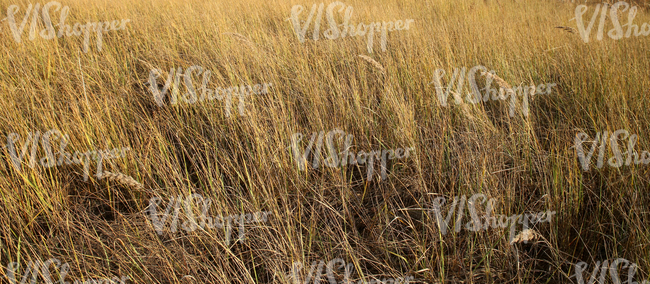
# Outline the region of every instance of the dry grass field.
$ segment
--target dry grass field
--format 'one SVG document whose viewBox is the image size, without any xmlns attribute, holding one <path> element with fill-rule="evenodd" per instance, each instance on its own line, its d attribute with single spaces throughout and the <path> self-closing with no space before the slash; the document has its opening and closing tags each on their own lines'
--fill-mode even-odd
<svg viewBox="0 0 650 284">
<path fill-rule="evenodd" d="M 640 156 L 650 148 L 650 35 L 613 39 L 606 34 L 612 27 L 611 14 L 605 14 L 604 38 L 596 40 L 600 16 L 596 20 L 588 43 L 582 40 L 575 20 L 576 2 L 549 0 L 345 0 L 342 7 L 353 7 L 350 24 L 414 19 L 409 29 L 388 32 L 384 51 L 380 44 L 381 32 L 375 33 L 372 54 L 367 47 L 368 36 L 327 39 L 322 33 L 330 27 L 324 15 L 318 40 L 313 39 L 314 23 L 307 30 L 302 44 L 290 18 L 293 5 L 305 6 L 299 17 L 301 26 L 314 5 L 333 3 L 295 0 L 117 0 L 58 0 L 69 9 L 66 24 L 130 19 L 122 29 L 104 31 L 99 51 L 97 34 L 92 31 L 84 53 L 84 35 L 45 38 L 43 17 L 24 17 L 30 1 L 0 0 L 0 141 L 0 283 L 19 283 L 28 266 L 54 258 L 69 265 L 66 283 L 91 283 L 90 279 L 129 276 L 125 283 L 297 283 L 289 275 L 301 263 L 303 280 L 312 264 L 340 258 L 353 269 L 347 278 L 354 283 L 411 276 L 411 283 L 581 283 L 575 276 L 576 263 L 587 262 L 584 284 L 600 262 L 622 258 L 636 264 L 636 282 L 650 279 L 650 164 L 607 165 L 614 153 L 609 145 L 595 149 L 589 169 L 585 171 L 576 150 L 576 134 L 586 132 L 585 153 L 590 150 L 595 136 L 623 129 L 639 138 L 634 147 Z M 455 104 L 453 90 L 445 107 L 439 101 L 434 75 L 438 69 L 446 71 L 440 82 L 446 87 L 455 69 L 470 68 L 482 65 L 511 87 L 553 83 L 551 94 L 530 96 L 526 116 L 520 98 L 512 114 L 509 101 L 488 100 L 470 104 L 465 100 L 470 84 L 462 90 L 463 102 Z M 493 214 L 507 215 L 555 211 L 549 222 L 532 222 L 535 238 L 526 243 L 509 241 L 510 228 L 466 229 L 465 224 L 474 219 L 466 207 L 452 216 L 445 234 L 432 209 L 437 198 L 446 197 L 442 218 L 446 217 L 453 199 L 481 194 L 494 200 Z M 209 216 L 224 216 L 269 211 L 266 222 L 209 228 L 184 230 L 189 216 L 201 213 L 201 206 L 177 206 L 178 228 L 172 231 L 169 219 L 159 234 L 150 216 L 152 201 L 157 198 L 160 217 L 171 199 L 195 194 L 211 199 Z M 318 134 L 336 130 L 354 137 L 350 152 L 414 147 L 408 157 L 386 161 L 384 179 L 377 157 L 372 178 L 367 177 L 369 164 L 325 167 L 325 146 Z M 242 97 L 203 99 L 199 88 L 204 77 L 196 70 L 192 76 L 199 100 L 192 103 L 184 102 L 188 84 L 181 75 L 177 85 L 168 79 L 192 66 L 211 71 L 208 88 L 267 84 L 267 91 Z M 57 157 L 65 134 L 68 153 L 128 148 L 119 156 L 101 161 L 104 174 L 97 177 L 98 165 L 89 159 L 43 167 L 40 158 Z M 292 146 L 295 133 L 301 133 L 300 152 L 315 136 L 324 150 L 312 150 L 302 171 Z M 35 277 L 37 283 L 59 283 L 63 265 L 52 265 Z M 16 25 L 26 22 L 18 43 L 6 15 L 17 4 Z M 649 4 L 639 1 L 635 24 L 650 23 Z M 158 104 L 152 90 L 161 88 L 170 82 L 167 96 Z M 50 132 L 52 153 L 36 138 Z M 599 3 L 586 4 L 585 27 Z M 475 73 L 479 90 L 485 88 L 487 74 Z M 57 33 L 62 9 L 50 13 Z M 344 283 L 344 268 L 336 266 L 335 282 Z M 627 268 L 618 267 L 622 284 L 628 280 Z M 161 70 L 154 87 L 149 80 L 154 69 Z M 618 144 L 622 153 L 629 147 L 622 134 Z M 343 134 L 333 137 L 338 150 L 344 143 Z M 10 147 L 27 154 L 15 160 Z M 596 166 L 600 151 L 604 151 L 603 167 Z M 169 103 L 173 92 L 178 92 L 178 104 Z M 627 23 L 628 12 L 620 12 L 619 21 Z M 608 271 L 604 283 L 617 283 Z M 320 283 L 331 283 L 322 269 Z M 344 14 L 336 9 L 336 22 L 341 23 Z M 485 215 L 486 201 L 476 208 Z M 19 270 L 9 269 L 13 262 L 21 265 Z"/>
</svg>

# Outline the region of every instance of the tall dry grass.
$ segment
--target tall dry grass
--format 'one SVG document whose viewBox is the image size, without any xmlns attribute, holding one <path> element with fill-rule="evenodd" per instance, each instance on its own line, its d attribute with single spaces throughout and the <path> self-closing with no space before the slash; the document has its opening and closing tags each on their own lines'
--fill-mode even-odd
<svg viewBox="0 0 650 284">
<path fill-rule="evenodd" d="M 82 37 L 27 41 L 28 25 L 20 45 L 14 41 L 5 22 L 0 22 L 0 110 L 0 139 L 17 132 L 23 138 L 30 132 L 57 129 L 71 137 L 68 152 L 131 146 L 127 157 L 104 162 L 105 170 L 131 176 L 133 183 L 105 179 L 83 182 L 81 166 L 66 166 L 15 170 L 4 149 L 0 166 L 0 265 L 54 257 L 71 265 L 70 280 L 129 275 L 134 283 L 284 283 L 294 261 L 309 266 L 313 261 L 340 258 L 355 264 L 355 280 L 413 275 L 419 283 L 572 283 L 573 264 L 622 257 L 636 263 L 641 268 L 639 281 L 650 278 L 648 166 L 594 169 L 583 173 L 573 147 L 575 133 L 623 129 L 639 135 L 638 151 L 650 149 L 648 97 L 650 68 L 647 37 L 584 42 L 577 36 L 554 27 L 573 26 L 575 4 L 552 1 L 406 0 L 344 1 L 354 8 L 352 23 L 414 18 L 411 30 L 389 33 L 386 53 L 380 50 L 377 36 L 373 54 L 367 54 L 365 37 L 299 42 L 288 19 L 292 5 L 305 5 L 307 14 L 314 1 L 71 1 L 61 2 L 71 8 L 68 23 L 131 18 L 127 30 L 105 33 L 102 53 L 96 50 L 92 37 L 89 53 L 82 53 Z M 531 245 L 509 245 L 505 229 L 439 234 L 433 215 L 418 208 L 431 208 L 432 200 L 440 195 L 450 197 L 480 193 L 499 199 L 495 213 L 507 215 L 550 210 L 558 211 L 551 224 L 540 224 L 534 228 L 548 242 Z M 534 98 L 529 116 L 509 116 L 507 103 L 490 101 L 476 105 L 440 107 L 431 80 L 434 70 L 485 65 L 510 84 L 558 83 L 552 95 Z M 415 146 L 417 154 L 391 164 L 387 181 L 366 181 L 364 168 L 299 170 L 288 149 L 292 133 L 310 134 L 339 128 L 354 135 L 354 151 Z M 150 198 L 186 195 L 193 191 L 214 199 L 213 216 L 272 210 L 269 222 L 247 231 L 247 241 L 226 245 L 223 229 L 156 234 L 144 213 Z M 164 70 L 194 65 L 212 70 L 211 87 L 273 82 L 270 94 L 254 96 L 244 117 L 235 112 L 226 118 L 223 101 L 157 107 L 145 83 L 152 68 Z M 10 4 L 19 4 L 21 18 L 29 2 L 0 0 L 2 15 Z M 635 23 L 650 22 L 647 10 L 641 10 Z"/>
</svg>

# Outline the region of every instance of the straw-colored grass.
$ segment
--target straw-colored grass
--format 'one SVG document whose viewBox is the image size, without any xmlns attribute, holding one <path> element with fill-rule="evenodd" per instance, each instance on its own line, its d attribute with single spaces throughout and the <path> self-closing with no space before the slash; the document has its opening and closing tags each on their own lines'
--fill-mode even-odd
<svg viewBox="0 0 650 284">
<path fill-rule="evenodd" d="M 594 137 L 597 132 L 625 129 L 638 136 L 637 151 L 650 150 L 649 69 L 648 37 L 595 40 L 596 22 L 589 42 L 554 27 L 575 27 L 575 4 L 556 1 L 411 0 L 345 1 L 354 8 L 352 24 L 414 18 L 409 30 L 388 32 L 387 51 L 381 52 L 378 32 L 372 54 L 367 53 L 367 37 L 312 40 L 313 22 L 301 44 L 289 20 L 292 5 L 304 5 L 303 21 L 316 1 L 203 1 L 101 1 L 75 0 L 60 2 L 71 7 L 67 24 L 132 19 L 125 30 L 104 33 L 102 52 L 98 51 L 92 34 L 89 53 L 83 53 L 83 36 L 28 40 L 31 18 L 27 20 L 21 44 L 15 43 L 6 20 L 0 22 L 0 138 L 19 132 L 21 147 L 28 132 L 58 129 L 69 136 L 68 152 L 129 147 L 126 157 L 104 161 L 106 179 L 81 180 L 82 165 L 28 168 L 28 160 L 16 171 L 5 149 L 0 149 L 0 267 L 55 257 L 71 266 L 67 281 L 129 274 L 134 283 L 286 283 L 293 262 L 302 262 L 308 271 L 312 262 L 340 258 L 355 265 L 351 280 L 413 276 L 417 283 L 574 283 L 572 263 L 624 258 L 639 265 L 639 281 L 650 278 L 649 181 L 650 166 L 606 167 L 583 172 L 573 146 L 575 135 L 583 131 Z M 493 213 L 506 215 L 555 210 L 551 223 L 538 223 L 532 228 L 544 242 L 510 245 L 507 228 L 441 233 L 429 208 L 436 197 L 470 196 L 479 192 L 498 200 Z M 509 117 L 507 101 L 491 101 L 440 107 L 434 85 L 428 85 L 436 69 L 445 69 L 447 83 L 454 69 L 479 65 L 495 71 L 494 80 L 503 85 L 557 83 L 551 95 L 535 97 L 528 118 Z M 292 134 L 301 132 L 305 147 L 312 133 L 338 129 L 354 135 L 352 151 L 416 147 L 409 158 L 388 161 L 388 180 L 366 180 L 366 165 L 299 170 L 290 148 Z M 164 212 L 170 198 L 198 193 L 211 199 L 210 217 L 271 210 L 268 222 L 246 226 L 246 240 L 226 243 L 226 229 L 202 229 L 157 235 L 146 213 L 151 197 L 161 197 L 158 213 Z M 209 100 L 158 107 L 147 84 L 152 67 L 164 71 L 157 83 L 163 86 L 170 68 L 186 68 L 195 65 L 212 72 L 209 88 L 272 83 L 268 93 L 246 97 L 244 115 L 239 114 L 237 97 L 233 98 L 231 116 L 226 116 L 226 100 Z M 20 5 L 16 19 L 21 22 L 28 1 L 0 1 L 3 16 L 10 4 Z M 634 23 L 650 22 L 648 11 L 640 8 Z M 178 227 L 191 213 L 181 206 Z M 196 71 L 193 80 L 197 93 L 203 79 Z M 590 4 L 584 20 L 591 16 L 596 6 Z M 476 73 L 480 89 L 487 78 Z M 181 77 L 180 97 L 188 92 Z M 465 208 L 463 225 L 472 219 Z M 324 16 L 320 33 L 329 27 Z M 59 12 L 54 12 L 53 23 L 58 24 Z M 39 145 L 38 159 L 46 155 Z M 459 94 L 466 99 L 468 86 Z M 605 34 L 612 28 L 608 18 Z"/>
</svg>

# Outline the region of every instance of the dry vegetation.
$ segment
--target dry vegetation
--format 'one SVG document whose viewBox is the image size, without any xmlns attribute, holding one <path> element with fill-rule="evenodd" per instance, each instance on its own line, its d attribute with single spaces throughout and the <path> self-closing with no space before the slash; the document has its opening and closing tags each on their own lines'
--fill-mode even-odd
<svg viewBox="0 0 650 284">
<path fill-rule="evenodd" d="M 305 5 L 304 19 L 314 1 L 238 1 L 60 1 L 71 8 L 68 23 L 131 18 L 126 30 L 106 33 L 101 53 L 91 40 L 90 52 L 82 53 L 82 37 L 28 40 L 29 26 L 25 28 L 22 45 L 15 42 L 5 21 L 0 22 L 0 110 L 0 139 L 17 132 L 22 142 L 29 132 L 57 129 L 71 137 L 68 152 L 131 146 L 125 157 L 104 162 L 109 178 L 82 181 L 83 166 L 73 165 L 30 169 L 24 160 L 21 172 L 14 169 L 5 148 L 0 155 L 0 265 L 3 284 L 6 264 L 54 257 L 71 265 L 68 281 L 128 274 L 135 283 L 288 283 L 286 276 L 293 262 L 325 261 L 339 257 L 355 265 L 354 280 L 413 275 L 418 283 L 572 283 L 573 264 L 623 257 L 640 266 L 639 281 L 650 278 L 650 247 L 649 236 L 650 166 L 593 169 L 583 172 L 572 144 L 576 133 L 583 131 L 594 137 L 596 132 L 624 129 L 639 136 L 637 151 L 650 150 L 648 94 L 650 87 L 649 37 L 583 42 L 579 36 L 555 27 L 575 27 L 574 4 L 559 1 L 461 0 L 419 0 L 344 1 L 354 8 L 352 23 L 414 18 L 411 30 L 389 33 L 387 51 L 367 52 L 365 37 L 299 42 L 288 19 L 292 5 Z M 555 220 L 534 227 L 545 240 L 534 244 L 509 245 L 506 229 L 440 234 L 431 212 L 424 211 L 437 196 L 453 197 L 481 193 L 499 200 L 494 213 L 507 215 L 556 210 Z M 509 117 L 507 103 L 493 101 L 440 108 L 431 79 L 434 71 L 485 65 L 510 84 L 557 83 L 556 92 L 531 100 L 530 115 Z M 367 182 L 364 167 L 298 169 L 288 148 L 292 133 L 326 132 L 338 128 L 354 135 L 354 151 L 414 146 L 417 154 L 390 164 L 388 180 Z M 166 69 L 196 65 L 212 71 L 211 87 L 273 82 L 270 93 L 253 97 L 244 117 L 234 112 L 226 118 L 223 101 L 157 106 L 146 84 L 151 68 Z M 214 199 L 212 216 L 271 210 L 269 221 L 247 231 L 247 241 L 226 244 L 223 229 L 156 233 L 144 212 L 153 196 L 167 198 L 192 192 Z M 0 0 L 3 18 L 9 5 L 19 4 L 21 18 L 29 2 Z M 634 23 L 650 22 L 648 11 L 642 8 Z"/>
</svg>

